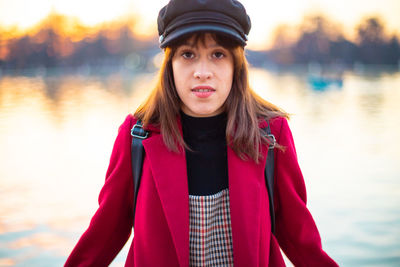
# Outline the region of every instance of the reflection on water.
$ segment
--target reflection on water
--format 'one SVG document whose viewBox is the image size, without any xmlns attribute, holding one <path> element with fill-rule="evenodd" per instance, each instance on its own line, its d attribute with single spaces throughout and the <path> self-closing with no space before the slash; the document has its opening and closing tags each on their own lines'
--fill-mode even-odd
<svg viewBox="0 0 400 267">
<path fill-rule="evenodd" d="M 154 83 L 153 74 L 139 74 L 131 77 L 116 73 L 103 76 L 85 76 L 73 75 L 41 77 L 3 76 L 0 80 L 0 266 L 61 266 L 79 237 L 87 227 L 90 219 L 97 207 L 97 197 L 103 182 L 109 158 L 118 127 L 123 121 L 127 113 L 133 111 L 145 97 Z M 343 74 L 343 84 L 318 90 L 309 85 L 309 78 L 300 72 L 282 72 L 278 73 L 257 69 L 251 69 L 251 79 L 254 90 L 262 96 L 293 114 L 290 123 L 295 139 L 300 163 L 307 183 L 309 207 L 314 216 L 322 236 L 324 249 L 343 266 L 400 266 L 400 143 L 398 138 L 400 134 L 400 73 L 375 73 L 364 75 L 349 72 Z M 114 262 L 112 266 L 123 266 L 126 248 Z"/>
</svg>

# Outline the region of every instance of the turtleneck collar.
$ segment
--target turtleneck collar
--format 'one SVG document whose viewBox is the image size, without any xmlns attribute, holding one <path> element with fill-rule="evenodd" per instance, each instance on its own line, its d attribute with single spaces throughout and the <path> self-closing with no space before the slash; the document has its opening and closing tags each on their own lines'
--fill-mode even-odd
<svg viewBox="0 0 400 267">
<path fill-rule="evenodd" d="M 227 121 L 227 116 L 225 112 L 214 116 L 208 117 L 193 117 L 186 114 L 181 111 L 182 129 L 183 129 L 184 137 L 195 138 L 199 138 L 201 139 L 205 137 L 220 137 L 225 138 L 226 127 Z"/>
</svg>

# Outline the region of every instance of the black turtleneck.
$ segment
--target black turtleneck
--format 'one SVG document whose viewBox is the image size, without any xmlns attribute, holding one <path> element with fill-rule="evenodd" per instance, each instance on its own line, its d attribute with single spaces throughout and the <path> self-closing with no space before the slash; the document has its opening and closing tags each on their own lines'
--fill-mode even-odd
<svg viewBox="0 0 400 267">
<path fill-rule="evenodd" d="M 190 195 L 212 195 L 224 189 L 228 188 L 227 149 L 226 140 L 225 136 L 227 119 L 225 112 L 221 114 L 211 117 L 192 117 L 181 112 L 183 135 L 184 140 L 192 151 L 186 150 L 186 158 L 189 192 Z"/>
</svg>

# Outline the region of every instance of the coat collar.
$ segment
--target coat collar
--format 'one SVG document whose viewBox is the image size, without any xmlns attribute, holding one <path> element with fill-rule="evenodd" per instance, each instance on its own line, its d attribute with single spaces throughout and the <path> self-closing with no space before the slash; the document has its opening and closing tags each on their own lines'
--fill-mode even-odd
<svg viewBox="0 0 400 267">
<path fill-rule="evenodd" d="M 229 190 L 230 198 L 230 206 L 234 259 L 235 266 L 257 266 L 257 262 L 259 258 L 260 226 L 260 213 L 261 189 L 264 184 L 264 170 L 265 164 L 256 164 L 250 161 L 244 161 L 239 158 L 232 149 L 228 147 L 227 155 L 228 159 Z M 158 133 L 153 133 L 149 138 L 143 141 L 146 155 L 149 159 L 158 194 L 160 198 L 175 247 L 180 266 L 189 266 L 189 203 L 188 184 L 185 153 L 183 150 L 179 153 L 171 152 L 164 144 L 162 136 Z"/>
</svg>

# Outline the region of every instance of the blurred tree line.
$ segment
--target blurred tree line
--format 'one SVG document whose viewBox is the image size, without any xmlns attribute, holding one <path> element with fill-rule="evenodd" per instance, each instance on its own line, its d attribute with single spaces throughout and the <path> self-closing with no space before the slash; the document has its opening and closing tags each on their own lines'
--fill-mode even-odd
<svg viewBox="0 0 400 267">
<path fill-rule="evenodd" d="M 135 20 L 127 21 L 104 26 L 99 28 L 91 28 L 82 26 L 79 22 L 67 17 L 52 13 L 34 29 L 25 35 L 14 37 L 12 33 L 0 29 L 0 69 L 17 69 L 43 67 L 48 68 L 57 67 L 100 66 L 105 65 L 110 66 L 124 64 L 127 68 L 138 69 L 145 69 L 148 63 L 159 50 L 156 36 L 150 40 L 144 40 L 134 35 L 132 30 Z M 266 62 L 283 65 L 316 63 L 323 64 L 340 64 L 344 65 L 365 64 L 399 65 L 400 55 L 400 48 L 398 36 L 386 34 L 385 25 L 379 17 L 369 17 L 362 21 L 356 28 L 356 40 L 352 42 L 344 37 L 342 28 L 321 15 L 305 17 L 301 25 L 296 27 L 280 26 L 275 31 L 273 48 L 267 51 L 257 52 L 249 51 L 249 61 L 254 65 L 262 65 Z"/>
<path fill-rule="evenodd" d="M 158 51 L 157 43 L 153 40 L 143 40 L 134 35 L 131 29 L 135 21 L 125 21 L 107 25 L 103 25 L 98 28 L 85 27 L 78 21 L 62 15 L 52 13 L 36 27 L 28 33 L 22 36 L 14 37 L 10 37 L 10 32 L 0 31 L 0 68 L 5 69 L 17 69 L 41 67 L 50 68 L 56 67 L 101 66 L 110 66 L 124 64 L 128 67 L 135 68 L 145 68 L 147 63 L 154 55 L 154 51 Z"/>
<path fill-rule="evenodd" d="M 363 20 L 356 28 L 356 40 L 353 42 L 345 38 L 340 26 L 330 21 L 321 15 L 316 15 L 305 18 L 300 26 L 293 29 L 288 26 L 282 26 L 278 27 L 275 33 L 273 48 L 267 53 L 270 60 L 279 64 L 309 63 L 353 65 L 354 63 L 363 64 L 396 65 L 400 64 L 400 49 L 399 40 L 396 35 L 387 35 L 385 25 L 379 17 L 369 17 Z M 294 37 L 297 33 L 298 37 Z"/>
</svg>

